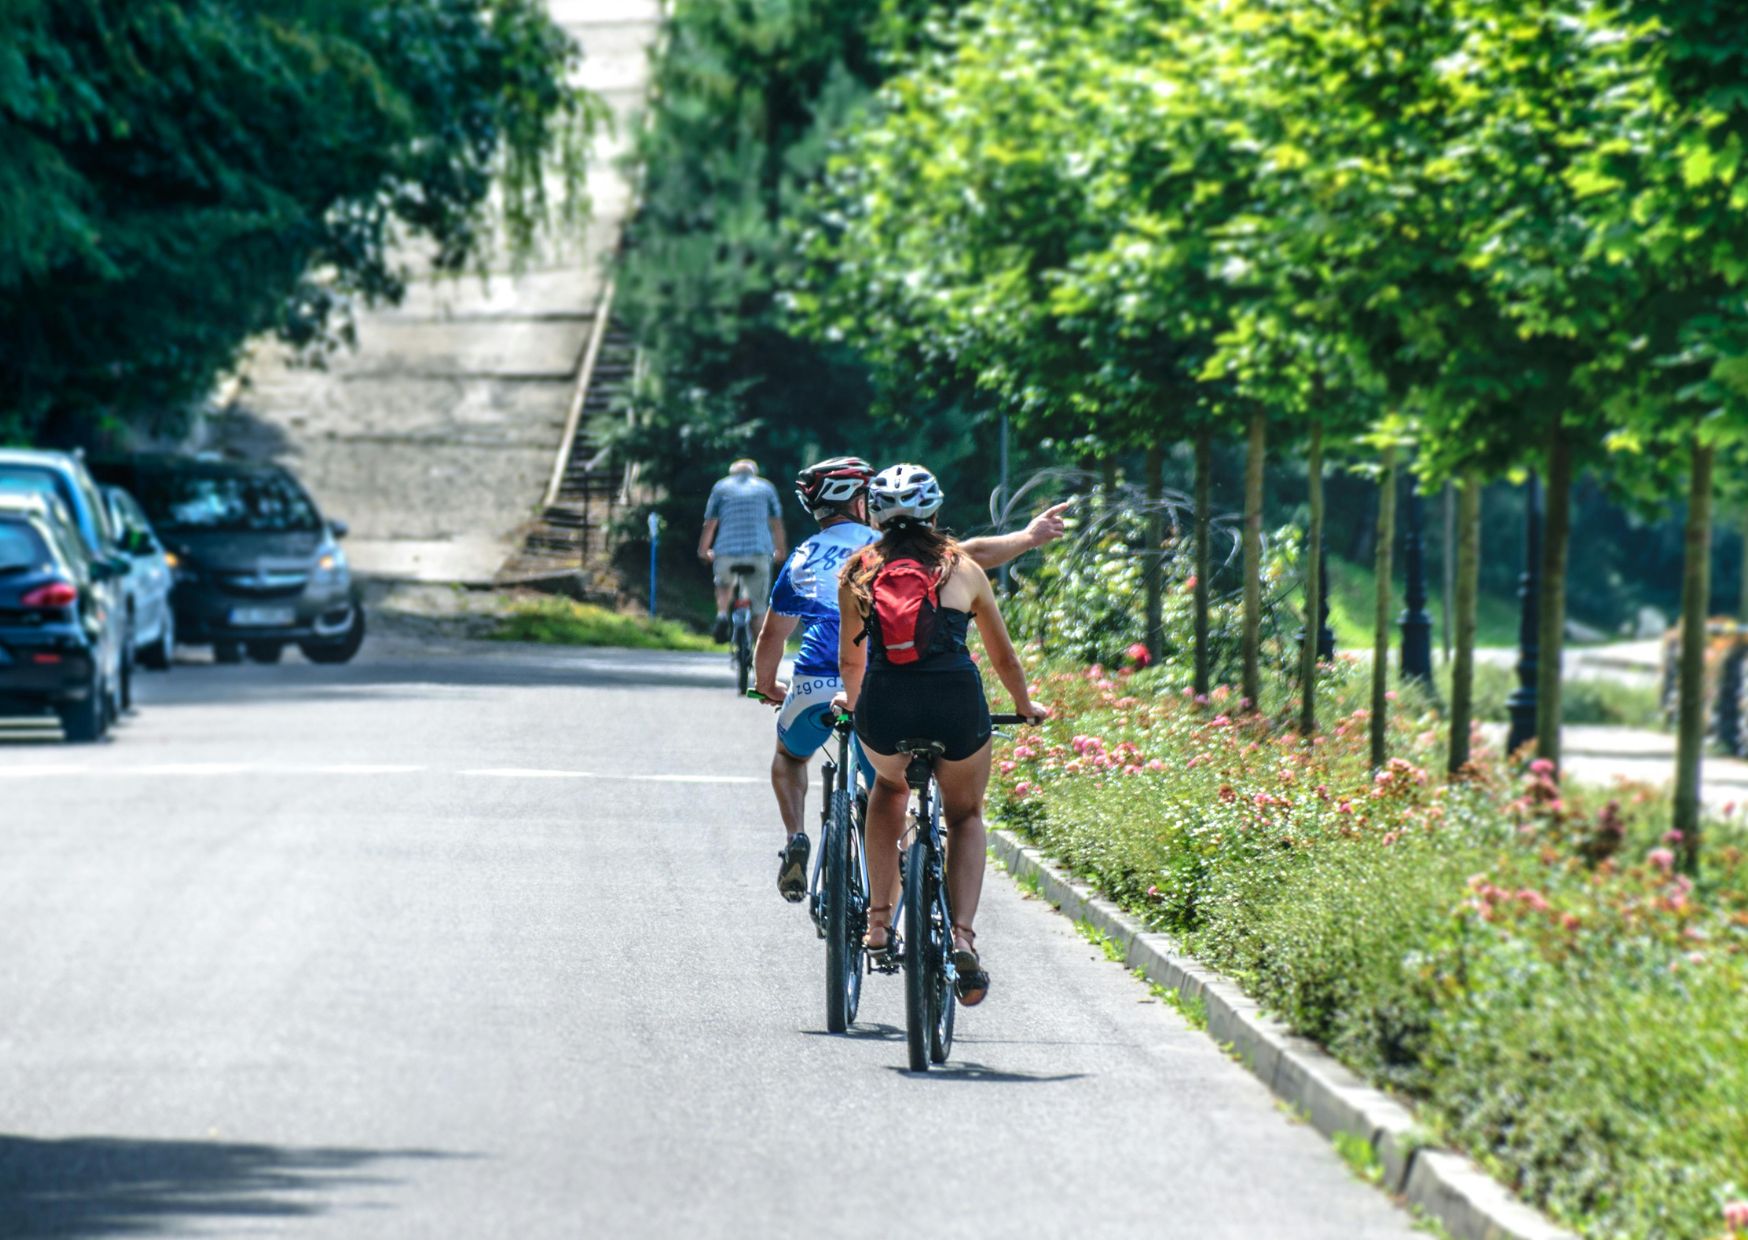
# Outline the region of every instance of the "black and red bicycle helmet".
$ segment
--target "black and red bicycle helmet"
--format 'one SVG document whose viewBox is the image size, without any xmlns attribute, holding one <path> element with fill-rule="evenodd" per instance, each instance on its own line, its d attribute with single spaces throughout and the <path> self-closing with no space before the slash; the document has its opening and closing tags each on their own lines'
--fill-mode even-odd
<svg viewBox="0 0 1748 1240">
<path fill-rule="evenodd" d="M 873 467 L 861 458 L 847 456 L 828 459 L 801 470 L 796 477 L 796 495 L 801 504 L 817 519 L 847 505 L 866 490 L 875 473 Z"/>
</svg>

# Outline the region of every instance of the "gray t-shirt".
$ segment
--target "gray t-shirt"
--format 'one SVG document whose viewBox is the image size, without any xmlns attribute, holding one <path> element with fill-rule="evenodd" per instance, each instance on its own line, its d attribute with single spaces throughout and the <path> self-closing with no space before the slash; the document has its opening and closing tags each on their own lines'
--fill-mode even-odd
<svg viewBox="0 0 1748 1240">
<path fill-rule="evenodd" d="M 713 486 L 706 508 L 705 518 L 719 523 L 713 546 L 718 556 L 771 556 L 775 550 L 769 521 L 781 517 L 780 500 L 775 487 L 767 480 L 756 475 L 743 474 L 726 476 Z"/>
</svg>

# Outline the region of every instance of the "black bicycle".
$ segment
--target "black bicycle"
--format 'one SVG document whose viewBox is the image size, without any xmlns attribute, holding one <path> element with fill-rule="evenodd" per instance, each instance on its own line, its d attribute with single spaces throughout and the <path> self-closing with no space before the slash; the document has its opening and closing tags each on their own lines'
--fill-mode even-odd
<svg viewBox="0 0 1748 1240">
<path fill-rule="evenodd" d="M 836 755 L 823 763 L 824 798 L 821 815 L 821 846 L 816 856 L 810 891 L 810 910 L 815 924 L 827 947 L 826 986 L 827 1030 L 841 1034 L 857 1018 L 865 958 L 864 938 L 868 928 L 869 886 L 865 852 L 866 792 L 857 787 L 856 766 L 850 753 L 852 717 L 844 713 L 831 720 L 838 742 Z"/>
<path fill-rule="evenodd" d="M 737 679 L 737 694 L 744 697 L 747 693 L 753 667 L 752 604 L 747 588 L 748 577 L 757 570 L 754 564 L 737 562 L 728 566 L 733 580 L 733 596 L 731 613 L 731 665 L 735 668 Z"/>
<path fill-rule="evenodd" d="M 954 1027 L 953 921 L 946 881 L 947 856 L 939 793 L 933 772 L 945 748 L 933 740 L 903 740 L 898 749 L 910 755 L 905 780 L 917 796 L 912 811 L 912 838 L 902 857 L 902 887 L 895 922 L 903 927 L 899 951 L 905 978 L 907 1044 L 910 1070 L 919 1072 L 946 1061 L 951 1049 Z M 991 724 L 1023 724 L 1037 721 L 1021 715 L 994 715 Z"/>
</svg>

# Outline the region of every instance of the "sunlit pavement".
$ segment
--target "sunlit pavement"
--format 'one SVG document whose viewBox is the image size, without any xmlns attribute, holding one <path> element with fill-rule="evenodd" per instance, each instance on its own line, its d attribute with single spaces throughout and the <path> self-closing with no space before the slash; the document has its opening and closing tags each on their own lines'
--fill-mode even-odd
<svg viewBox="0 0 1748 1240">
<path fill-rule="evenodd" d="M 378 643 L 350 668 L 186 666 L 142 681 L 143 710 L 101 747 L 69 748 L 40 727 L 7 728 L 0 758 L 0 1236 L 134 1235 L 429 1237 L 996 1235 L 1370 1238 L 1411 1236 L 1408 1217 L 1355 1178 L 1316 1134 L 1281 1113 L 1263 1087 L 1077 936 L 1069 924 L 992 872 L 980 928 L 995 991 L 964 1019 L 949 1069 L 920 1078 L 905 1073 L 899 985 L 872 978 L 852 1037 L 823 1034 L 823 951 L 801 911 L 773 891 L 778 832 L 765 783 L 771 716 L 734 696 L 721 658 L 454 644 Z"/>
</svg>

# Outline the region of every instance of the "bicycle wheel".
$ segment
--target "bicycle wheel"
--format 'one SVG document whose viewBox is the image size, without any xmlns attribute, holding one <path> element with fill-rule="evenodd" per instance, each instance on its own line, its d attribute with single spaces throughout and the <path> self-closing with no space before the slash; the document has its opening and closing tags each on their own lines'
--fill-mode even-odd
<svg viewBox="0 0 1748 1240">
<path fill-rule="evenodd" d="M 903 892 L 904 910 L 904 955 L 907 1045 L 910 1070 L 919 1072 L 927 1071 L 932 1057 L 935 1019 L 933 996 L 935 992 L 934 977 L 938 967 L 936 954 L 930 943 L 930 928 L 934 912 L 934 901 L 927 875 L 929 847 L 926 836 L 919 833 L 919 838 L 905 851 Z"/>
<path fill-rule="evenodd" d="M 857 906 L 859 858 L 856 854 L 849 798 L 841 788 L 835 793 L 824 844 L 827 962 L 826 993 L 827 1031 L 840 1034 L 854 1021 L 859 1001 L 862 959 L 861 934 Z"/>
<path fill-rule="evenodd" d="M 745 697 L 750 681 L 750 674 L 753 660 L 747 623 L 741 623 L 736 626 L 734 636 L 737 677 L 737 696 Z"/>
<path fill-rule="evenodd" d="M 952 918 L 945 878 L 946 858 L 943 854 L 936 854 L 927 879 L 930 899 L 930 957 L 933 962 L 930 995 L 930 1057 L 935 1064 L 945 1063 L 950 1052 L 953 1038 L 956 1006 L 949 975 L 952 947 Z M 945 839 L 941 826 L 939 789 L 937 785 L 931 802 L 937 839 Z"/>
</svg>

